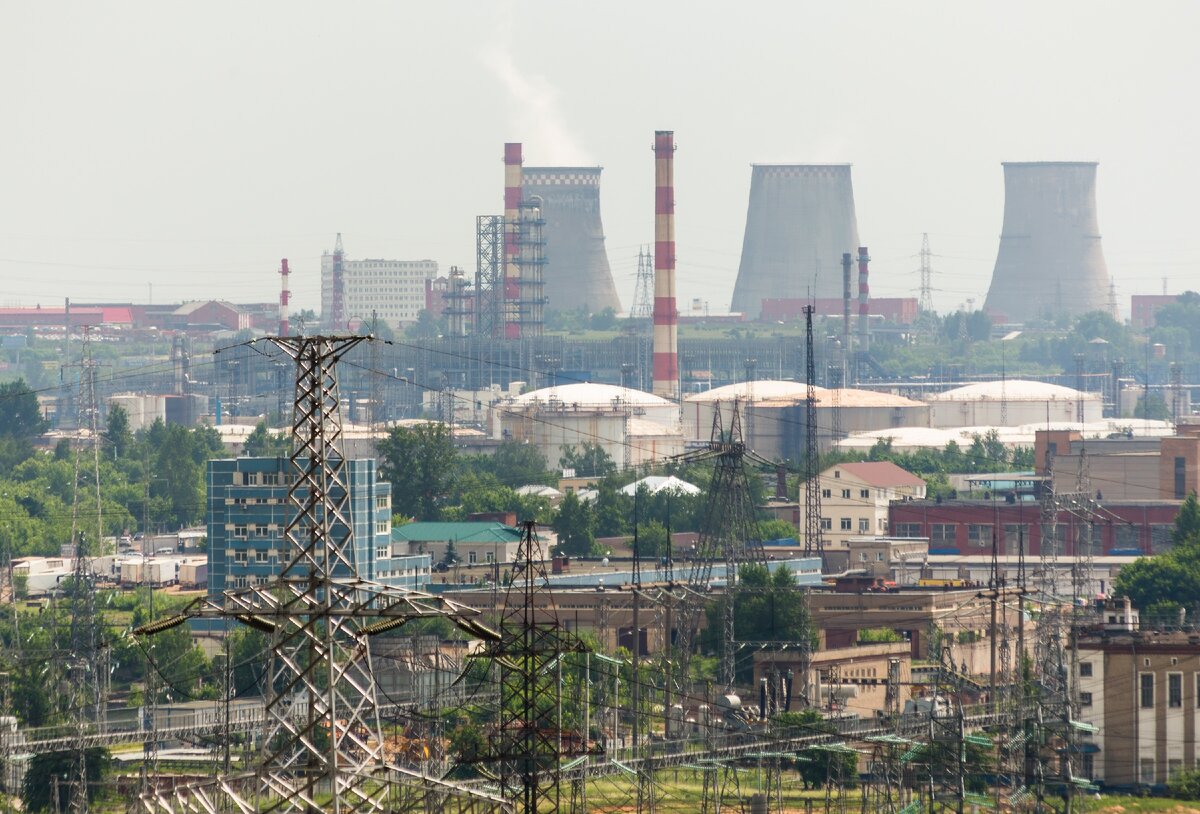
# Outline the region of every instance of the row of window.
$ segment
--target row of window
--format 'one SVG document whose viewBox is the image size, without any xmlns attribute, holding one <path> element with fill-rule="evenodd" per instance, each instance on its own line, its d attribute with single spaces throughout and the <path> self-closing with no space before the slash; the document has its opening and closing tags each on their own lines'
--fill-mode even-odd
<svg viewBox="0 0 1200 814">
<path fill-rule="evenodd" d="M 1139 673 L 1139 707 L 1146 709 L 1154 709 L 1155 701 L 1156 677 L 1154 673 Z M 1167 673 L 1167 707 L 1172 708 L 1183 708 L 1183 673 Z M 1200 710 L 1200 673 L 1196 673 L 1195 677 L 1196 687 L 1196 706 Z"/>
<path fill-rule="evenodd" d="M 254 536 L 261 537 L 271 536 L 279 533 L 279 527 L 273 524 L 254 524 L 253 529 Z M 376 535 L 390 535 L 391 529 L 391 523 L 387 520 L 376 521 L 375 528 Z M 233 537 L 238 538 L 245 538 L 249 536 L 250 527 L 246 524 L 234 524 L 233 529 Z M 297 532 L 302 534 L 304 530 L 300 528 Z"/>
<path fill-rule="evenodd" d="M 867 534 L 871 532 L 869 518 L 858 518 L 858 533 Z M 853 531 L 853 518 L 845 517 L 839 518 L 839 527 L 841 531 Z M 824 530 L 832 530 L 832 518 L 821 517 L 821 528 Z M 886 521 L 880 520 L 881 532 L 886 528 Z"/>
<path fill-rule="evenodd" d="M 846 499 L 851 498 L 852 489 L 844 488 L 839 490 L 841 498 Z M 870 489 L 863 489 L 859 489 L 859 498 L 864 499 L 871 499 Z M 822 489 L 822 497 L 828 499 L 832 498 L 832 489 Z"/>
</svg>

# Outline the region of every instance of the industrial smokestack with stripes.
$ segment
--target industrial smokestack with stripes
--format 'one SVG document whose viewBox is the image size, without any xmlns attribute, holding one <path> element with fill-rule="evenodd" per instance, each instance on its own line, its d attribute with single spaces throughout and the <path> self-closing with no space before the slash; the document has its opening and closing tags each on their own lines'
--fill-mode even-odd
<svg viewBox="0 0 1200 814">
<path fill-rule="evenodd" d="M 859 246 L 850 165 L 753 165 L 748 210 L 740 266 L 732 300 L 732 310 L 756 318 L 761 316 L 763 299 L 837 298 L 842 296 L 840 266 L 842 254 Z"/>
<path fill-rule="evenodd" d="M 1108 309 L 1109 276 L 1101 245 L 1096 206 L 1096 162 L 1035 162 L 1031 163 L 1004 163 L 1005 201 L 1001 241 L 984 310 L 994 318 L 1013 323 Z"/>
<path fill-rule="evenodd" d="M 655 292 L 653 312 L 653 357 L 652 394 L 675 401 L 680 399 L 680 390 L 677 345 L 677 317 L 675 275 L 675 250 L 673 156 L 674 150 L 673 131 L 656 131 L 654 148 L 655 158 L 655 237 L 654 268 Z"/>
<path fill-rule="evenodd" d="M 598 313 L 608 307 L 620 313 L 621 306 L 613 280 L 607 255 L 600 209 L 600 179 L 603 167 L 525 167 L 523 186 L 525 200 L 539 197 L 545 250 L 543 293 L 546 308 L 559 311 L 583 308 L 590 313 Z"/>
</svg>

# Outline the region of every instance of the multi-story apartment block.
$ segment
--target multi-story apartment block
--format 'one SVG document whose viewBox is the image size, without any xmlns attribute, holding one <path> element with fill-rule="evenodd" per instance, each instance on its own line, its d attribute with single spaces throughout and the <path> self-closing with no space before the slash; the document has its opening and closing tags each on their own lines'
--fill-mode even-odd
<svg viewBox="0 0 1200 814">
<path fill-rule="evenodd" d="M 343 263 L 343 307 L 346 319 L 351 322 L 369 322 L 373 312 L 381 320 L 394 328 L 400 328 L 416 322 L 420 312 L 427 307 L 427 281 L 437 277 L 438 263 L 432 260 L 405 261 L 376 259 L 353 260 L 345 259 Z M 321 275 L 321 297 L 323 318 L 331 312 L 333 291 L 333 254 L 326 254 L 322 256 Z M 344 331 L 347 325 L 329 326 Z"/>
<path fill-rule="evenodd" d="M 293 509 L 286 495 L 296 476 L 289 459 L 280 457 L 240 458 L 209 461 L 207 471 L 208 588 L 211 595 L 229 589 L 267 583 L 280 572 L 285 545 L 284 531 Z M 377 480 L 375 462 L 371 459 L 346 460 L 346 481 L 350 492 L 348 517 L 353 527 L 355 553 L 360 577 L 403 588 L 424 589 L 430 580 L 431 557 L 427 554 L 393 556 L 391 542 L 391 485 Z"/>
<path fill-rule="evenodd" d="M 1200 634 L 1180 632 L 1161 632 L 1131 629 L 1083 639 L 1078 642 L 1077 677 L 1081 720 L 1096 730 L 1084 734 L 1079 754 L 1079 765 L 1071 767 L 1074 773 L 1119 788 L 1162 786 L 1177 772 L 1195 767 L 1200 760 L 1196 739 L 1200 729 Z"/>
<path fill-rule="evenodd" d="M 878 536 L 888 535 L 889 508 L 893 501 L 918 500 L 924 498 L 927 486 L 921 478 L 890 462 L 858 462 L 840 464 L 830 467 L 819 475 L 819 485 L 821 492 L 821 525 L 826 549 L 848 549 L 850 539 L 867 535 Z M 801 501 L 799 529 L 805 527 L 804 507 Z"/>
</svg>

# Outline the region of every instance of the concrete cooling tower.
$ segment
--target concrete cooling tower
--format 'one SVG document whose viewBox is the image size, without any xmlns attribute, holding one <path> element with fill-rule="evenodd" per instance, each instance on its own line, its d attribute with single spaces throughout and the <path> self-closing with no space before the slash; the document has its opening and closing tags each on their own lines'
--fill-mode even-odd
<svg viewBox="0 0 1200 814">
<path fill-rule="evenodd" d="M 850 164 L 834 165 L 753 165 L 747 218 L 740 265 L 732 302 L 732 310 L 756 318 L 761 315 L 763 299 L 841 298 L 842 292 L 841 258 L 844 252 L 855 252 L 859 245 Z"/>
<path fill-rule="evenodd" d="M 600 210 L 600 185 L 601 167 L 524 167 L 523 187 L 524 198 L 540 197 L 545 247 L 544 295 L 547 309 L 574 310 L 582 307 L 594 313 L 609 307 L 620 313 L 621 305 L 613 281 L 604 243 L 604 235 Z"/>
<path fill-rule="evenodd" d="M 1030 163 L 1004 163 L 1005 201 L 1001 241 L 984 310 L 995 318 L 1015 322 L 1108 309 L 1109 276 L 1102 250 L 1096 210 L 1096 162 L 1034 162 Z"/>
</svg>

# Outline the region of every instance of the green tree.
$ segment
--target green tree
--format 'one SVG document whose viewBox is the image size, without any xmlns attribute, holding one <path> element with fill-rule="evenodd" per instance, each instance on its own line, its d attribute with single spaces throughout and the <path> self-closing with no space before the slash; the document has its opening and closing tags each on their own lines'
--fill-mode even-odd
<svg viewBox="0 0 1200 814">
<path fill-rule="evenodd" d="M 603 447 L 598 444 L 584 443 L 581 447 L 568 445 L 563 445 L 560 449 L 561 455 L 559 461 L 560 469 L 573 469 L 578 477 L 590 478 L 595 477 L 603 477 L 615 472 L 615 464 Z"/>
<path fill-rule="evenodd" d="M 42 417 L 36 394 L 28 387 L 22 378 L 12 382 L 0 384 L 0 437 L 31 441 L 41 435 L 48 427 L 48 422 Z"/>
<path fill-rule="evenodd" d="M 643 558 L 654 557 L 665 557 L 667 553 L 668 541 L 666 528 L 660 523 L 654 520 L 640 524 L 638 532 L 638 547 Z"/>
<path fill-rule="evenodd" d="M 492 456 L 475 456 L 471 458 L 472 467 L 494 474 L 500 482 L 515 487 L 532 484 L 543 484 L 548 482 L 548 468 L 546 459 L 537 446 L 511 439 L 501 442 Z"/>
<path fill-rule="evenodd" d="M 561 553 L 573 556 L 587 556 L 591 554 L 595 541 L 595 515 L 590 505 L 581 501 L 574 492 L 568 492 L 560 503 L 554 522 L 554 528 L 558 535 L 559 541 L 558 549 Z"/>
<path fill-rule="evenodd" d="M 75 752 L 65 751 L 61 752 L 45 752 L 36 754 L 31 758 L 23 781 L 22 800 L 25 810 L 33 812 L 51 810 L 57 798 L 60 806 L 66 806 L 69 789 L 63 779 L 72 776 L 75 762 Z M 103 787 L 102 780 L 108 770 L 110 759 L 107 750 L 100 748 L 88 748 L 84 755 L 88 799 L 93 801 Z"/>
<path fill-rule="evenodd" d="M 112 404 L 109 409 L 105 430 L 102 435 L 104 441 L 111 450 L 114 457 L 118 458 L 125 457 L 133 443 L 133 439 L 127 411 L 120 404 Z"/>
<path fill-rule="evenodd" d="M 203 461 L 207 459 L 208 450 L 198 446 L 192 433 L 181 425 L 167 425 L 155 459 L 155 476 L 151 484 L 151 495 L 166 498 L 168 506 L 166 521 L 177 526 L 183 526 L 198 521 L 202 515 L 204 502 Z"/>
<path fill-rule="evenodd" d="M 627 495 L 621 494 L 610 478 L 605 478 L 597 484 L 597 495 L 594 505 L 596 520 L 596 535 L 602 537 L 614 537 L 630 533 L 634 510 L 634 500 Z M 647 502 L 643 493 L 639 498 L 638 513 Z"/>
<path fill-rule="evenodd" d="M 764 541 L 769 541 L 785 539 L 789 538 L 793 539 L 797 538 L 798 530 L 792 523 L 779 519 L 769 519 L 771 520 L 760 521 L 758 525 L 759 529 L 759 538 Z"/>
<path fill-rule="evenodd" d="M 1185 500 L 1175 521 L 1171 535 L 1174 545 L 1170 550 L 1156 556 L 1140 558 L 1122 568 L 1114 584 L 1116 595 L 1129 597 L 1140 610 L 1140 616 L 1145 622 L 1174 621 L 1179 608 L 1195 608 L 1200 602 L 1200 508 L 1194 493 Z"/>
<path fill-rule="evenodd" d="M 291 439 L 287 433 L 272 433 L 264 420 L 257 423 L 254 430 L 246 438 L 243 451 L 247 457 L 285 457 L 291 454 Z"/>
<path fill-rule="evenodd" d="M 380 461 L 380 478 L 392 483 L 393 513 L 422 520 L 438 520 L 440 509 L 451 489 L 454 476 L 457 470 L 457 454 L 446 426 L 437 422 L 409 427 L 394 427 L 377 445 Z"/>
<path fill-rule="evenodd" d="M 1174 522 L 1171 533 L 1172 542 L 1177 546 L 1189 544 L 1200 546 L 1200 503 L 1197 499 L 1196 491 L 1192 491 L 1187 496 L 1182 504 Z"/>
</svg>

